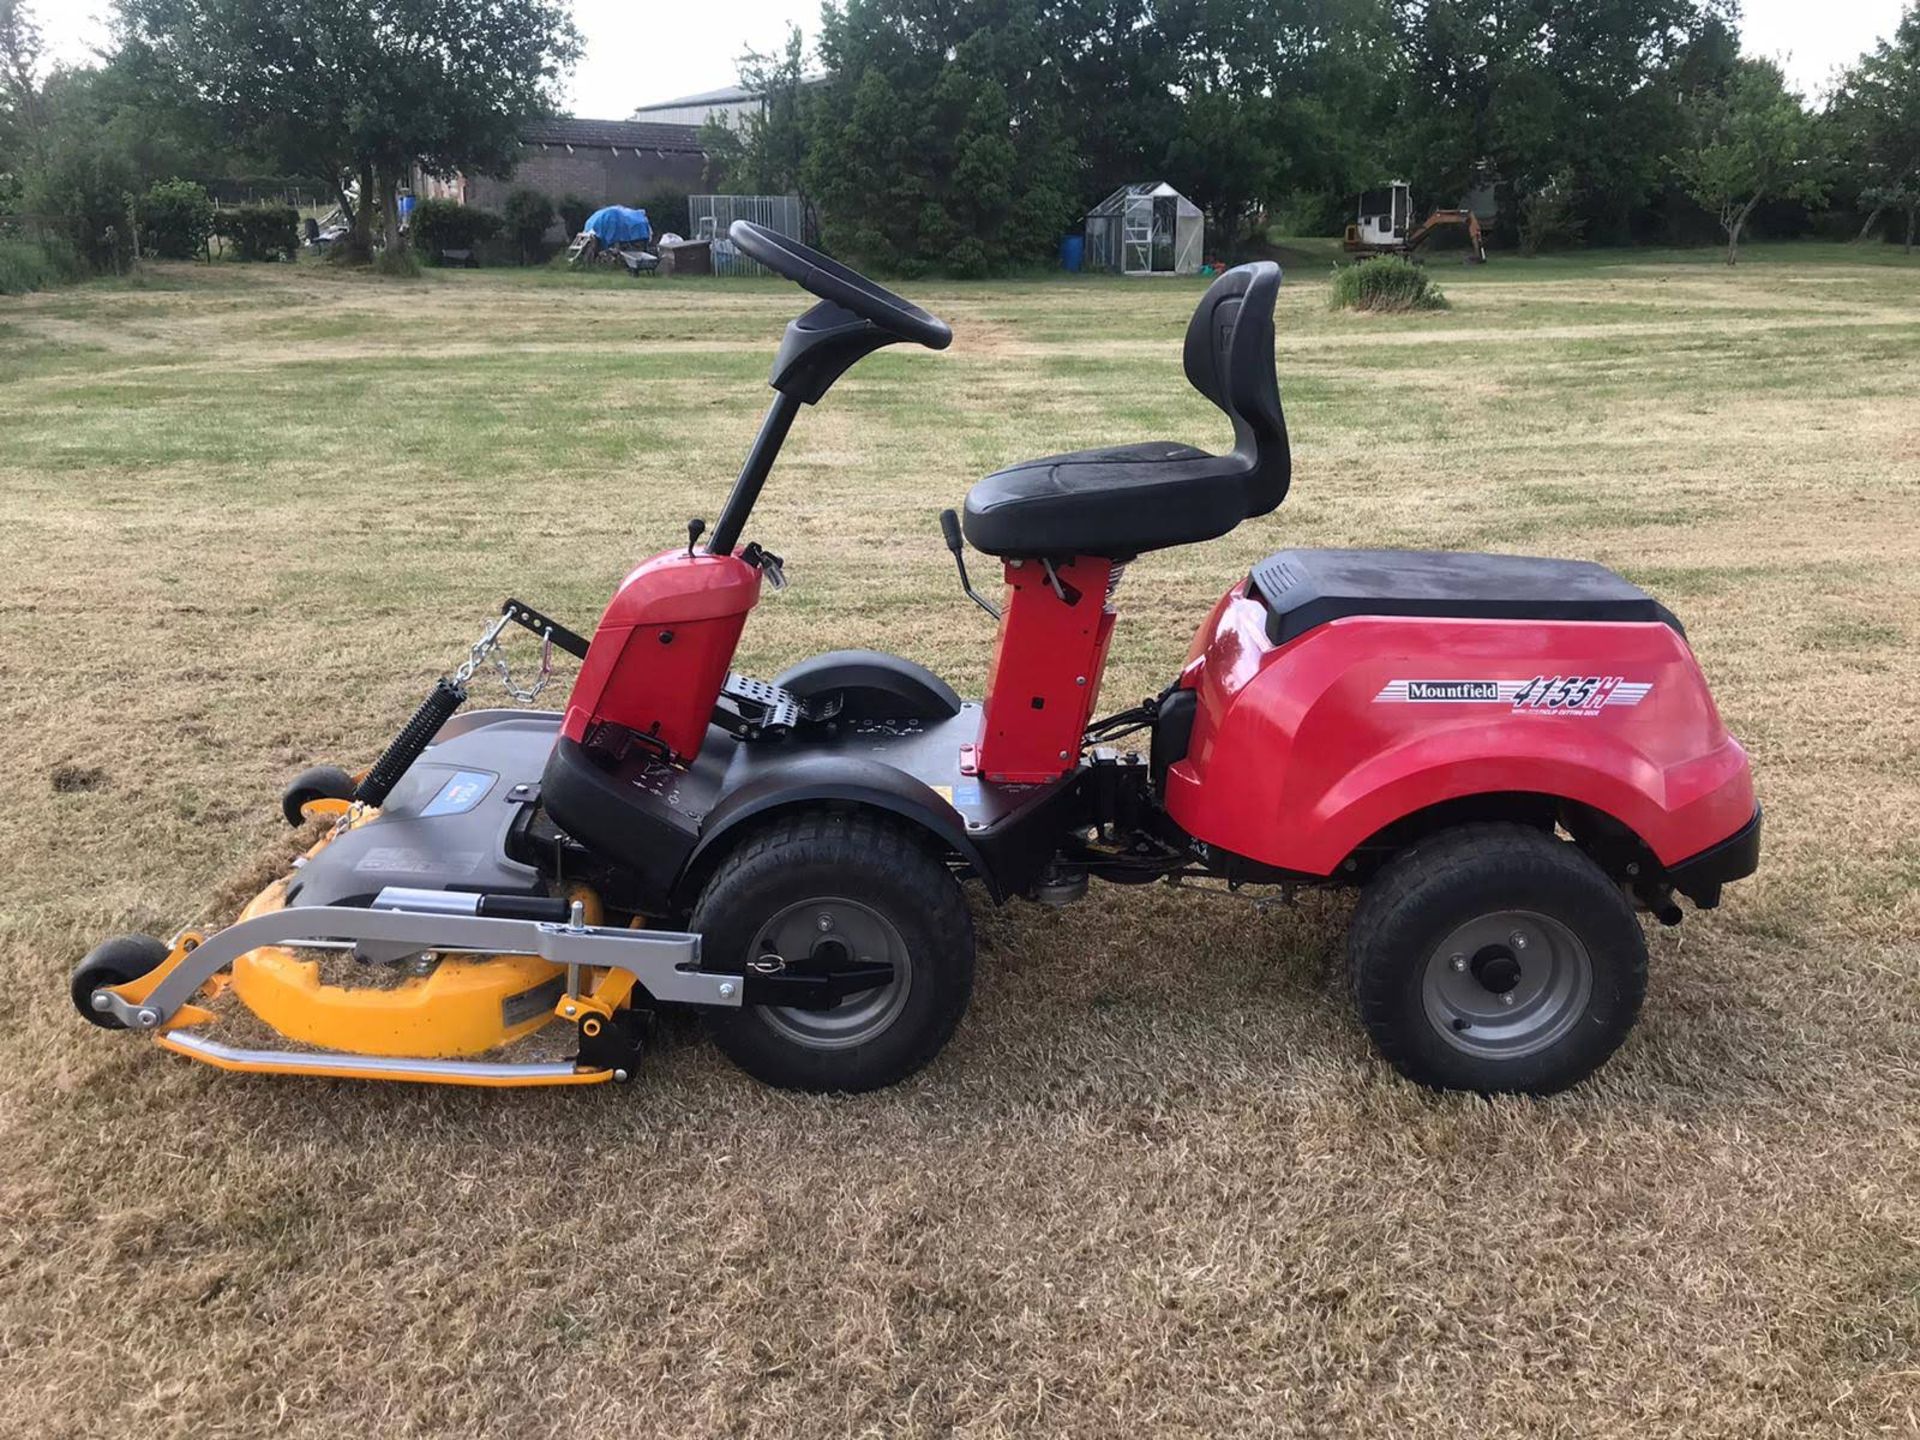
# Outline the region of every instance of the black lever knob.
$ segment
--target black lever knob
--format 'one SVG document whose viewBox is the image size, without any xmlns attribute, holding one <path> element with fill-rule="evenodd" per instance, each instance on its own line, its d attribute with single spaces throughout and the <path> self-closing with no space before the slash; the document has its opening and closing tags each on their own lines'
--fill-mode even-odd
<svg viewBox="0 0 1920 1440">
<path fill-rule="evenodd" d="M 950 508 L 940 512 L 940 523 L 946 543 L 954 557 L 963 591 L 971 600 L 996 621 L 1000 619 L 1000 609 L 977 593 L 969 580 L 964 554 L 964 548 L 959 519 L 955 511 Z"/>
<path fill-rule="evenodd" d="M 706 523 L 704 519 L 696 517 L 689 520 L 687 527 L 688 537 L 688 554 L 692 555 L 695 544 L 706 529 Z"/>
</svg>

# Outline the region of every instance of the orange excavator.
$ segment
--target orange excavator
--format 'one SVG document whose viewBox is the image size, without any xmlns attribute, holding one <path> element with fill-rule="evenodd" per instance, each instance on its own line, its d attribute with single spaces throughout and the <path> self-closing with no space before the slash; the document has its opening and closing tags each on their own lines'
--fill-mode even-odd
<svg viewBox="0 0 1920 1440">
<path fill-rule="evenodd" d="M 1439 230 L 1456 227 L 1465 229 L 1470 246 L 1468 258 L 1471 263 L 1485 263 L 1487 257 L 1480 224 L 1474 212 L 1468 209 L 1436 209 L 1417 225 L 1411 224 L 1413 209 L 1409 183 L 1395 180 L 1383 189 L 1365 192 L 1360 196 L 1356 220 L 1345 228 L 1343 247 L 1347 253 L 1361 255 L 1393 254 L 1409 258 Z"/>
</svg>

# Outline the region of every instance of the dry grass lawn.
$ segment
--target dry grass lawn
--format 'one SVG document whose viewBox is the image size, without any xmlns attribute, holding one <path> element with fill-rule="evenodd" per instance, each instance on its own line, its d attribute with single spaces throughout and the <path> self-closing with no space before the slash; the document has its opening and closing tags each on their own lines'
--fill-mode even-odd
<svg viewBox="0 0 1920 1440">
<path fill-rule="evenodd" d="M 1769 823 L 1764 868 L 1717 912 L 1653 936 L 1653 989 L 1638 1033 L 1595 1082 L 1544 1104 L 1420 1094 L 1373 1059 L 1344 999 L 1342 899 L 1273 911 L 1160 889 L 984 914 L 976 1006 L 947 1055 L 909 1085 L 861 1100 L 801 1099 L 756 1088 L 680 1026 L 631 1089 L 511 1094 L 225 1077 L 80 1023 L 63 993 L 67 968 L 100 935 L 222 918 L 234 876 L 285 852 L 278 787 L 313 758 L 365 763 L 507 592 L 587 626 L 622 569 L 717 507 L 765 400 L 764 367 L 797 293 L 775 283 L 605 283 L 480 272 L 394 285 L 302 268 L 162 268 L 146 281 L 0 301 L 0 983 L 0 1433 L 192 1435 L 1914 1435 L 1920 1414 L 1920 268 L 1856 250 L 1756 246 L 1734 272 L 1703 256 L 1602 256 L 1444 272 L 1451 312 L 1389 319 L 1329 314 L 1321 260 L 1297 268 L 1282 296 L 1280 367 L 1298 457 L 1293 498 L 1228 538 L 1133 568 L 1105 696 L 1116 707 L 1164 684 L 1210 598 L 1283 544 L 1395 544 L 1566 553 L 1615 564 L 1681 612 L 1733 728 L 1750 743 Z M 794 586 L 755 615 L 741 665 L 760 674 L 832 644 L 898 648 L 978 692 L 990 635 L 955 587 L 934 514 L 998 462 L 1067 447 L 1159 436 L 1218 443 L 1219 420 L 1179 378 L 1178 339 L 1198 286 L 1090 281 L 908 287 L 955 326 L 952 352 L 879 355 L 801 422 L 751 532 L 786 553 Z"/>
</svg>

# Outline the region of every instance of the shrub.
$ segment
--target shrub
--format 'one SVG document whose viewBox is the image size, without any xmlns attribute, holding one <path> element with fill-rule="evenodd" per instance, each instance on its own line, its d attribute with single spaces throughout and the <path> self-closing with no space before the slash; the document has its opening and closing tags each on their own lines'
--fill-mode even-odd
<svg viewBox="0 0 1920 1440">
<path fill-rule="evenodd" d="M 176 178 L 155 183 L 141 200 L 138 206 L 143 249 L 159 257 L 173 259 L 191 259 L 203 253 L 213 229 L 214 208 L 204 188 L 193 182 Z"/>
<path fill-rule="evenodd" d="M 214 233 L 231 245 L 236 259 L 243 261 L 262 261 L 281 258 L 292 259 L 297 253 L 299 242 L 299 215 L 293 207 L 285 205 L 261 204 L 242 206 L 216 213 Z"/>
<path fill-rule="evenodd" d="M 54 148 L 45 165 L 30 176 L 25 194 L 26 208 L 49 218 L 56 232 L 85 267 L 101 271 L 122 269 L 131 254 L 130 191 L 136 179 L 127 158 L 97 144 L 91 134 L 65 137 Z"/>
<path fill-rule="evenodd" d="M 647 213 L 652 233 L 656 240 L 660 235 L 670 232 L 686 237 L 690 234 L 689 197 L 685 190 L 674 187 L 664 187 L 641 198 L 635 205 Z"/>
<path fill-rule="evenodd" d="M 570 194 L 560 199 L 558 209 L 569 240 L 578 235 L 585 225 L 586 221 L 599 206 L 577 195 Z"/>
<path fill-rule="evenodd" d="M 412 247 L 403 245 L 397 248 L 379 250 L 372 261 L 372 267 L 376 273 L 393 278 L 414 278 L 420 275 L 422 267 L 419 259 Z"/>
<path fill-rule="evenodd" d="M 554 217 L 554 204 L 544 193 L 530 188 L 518 188 L 508 194 L 503 205 L 504 227 L 518 249 L 521 265 L 533 263 L 539 259 L 546 235 Z"/>
<path fill-rule="evenodd" d="M 0 235 L 0 295 L 22 294 L 81 278 L 84 268 L 70 248 L 59 240 L 36 241 L 18 237 Z"/>
<path fill-rule="evenodd" d="M 413 209 L 410 225 L 414 245 L 427 260 L 437 262 L 444 250 L 472 250 L 499 230 L 502 224 L 500 217 L 489 212 L 448 200 L 431 199 L 419 202 Z"/>
<path fill-rule="evenodd" d="M 1336 268 L 1332 293 L 1332 308 L 1401 312 L 1447 308 L 1448 302 L 1424 269 L 1406 260 L 1393 256 L 1376 256 L 1353 265 Z"/>
<path fill-rule="evenodd" d="M 1521 202 L 1518 226 L 1522 253 L 1531 256 L 1544 250 L 1575 245 L 1581 237 L 1586 223 L 1574 213 L 1575 192 L 1571 172 L 1559 172 L 1550 177 L 1543 185 L 1527 194 Z"/>
</svg>

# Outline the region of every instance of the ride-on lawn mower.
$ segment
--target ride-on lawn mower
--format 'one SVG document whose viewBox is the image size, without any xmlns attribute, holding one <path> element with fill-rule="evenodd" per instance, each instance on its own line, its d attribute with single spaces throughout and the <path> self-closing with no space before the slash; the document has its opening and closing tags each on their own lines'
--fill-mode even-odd
<svg viewBox="0 0 1920 1440">
<path fill-rule="evenodd" d="M 727 1055 L 764 1082 L 812 1090 L 867 1090 L 907 1077 L 942 1049 L 968 1005 L 975 950 L 963 880 L 993 897 L 1069 903 L 1094 879 L 1267 893 L 1307 886 L 1360 887 L 1349 947 L 1360 1018 L 1389 1062 L 1427 1086 L 1546 1093 L 1581 1080 L 1621 1043 L 1642 1003 L 1648 956 L 1636 910 L 1678 923 L 1677 893 L 1706 909 L 1757 864 L 1759 821 L 1745 754 L 1724 728 L 1677 619 L 1637 587 L 1595 564 L 1502 555 L 1284 549 L 1236 578 L 1201 623 L 1179 673 L 1141 705 L 1094 718 L 1123 569 L 1143 553 L 1213 539 L 1282 502 L 1291 462 L 1275 372 L 1273 310 L 1281 272 L 1269 262 L 1230 269 L 1204 294 L 1184 340 L 1186 377 L 1231 420 L 1236 444 L 1223 456 L 1164 441 L 1050 456 L 992 474 L 941 519 L 963 591 L 1000 626 L 984 700 L 974 704 L 916 663 L 872 651 L 836 651 L 801 662 L 769 682 L 731 673 L 736 642 L 764 586 L 785 586 L 781 558 L 744 531 L 793 419 L 865 355 L 900 341 L 945 349 L 952 336 L 942 321 L 807 246 L 743 221 L 730 229 L 741 251 L 820 298 L 788 327 L 771 372 L 775 397 L 717 522 L 630 572 L 589 640 L 515 599 L 363 775 L 320 766 L 296 779 L 282 801 L 291 824 L 327 819 L 327 834 L 224 930 L 106 941 L 78 965 L 70 989 L 81 1015 L 226 1069 L 497 1085 L 584 1084 L 631 1077 L 652 1010 L 697 1007 Z M 515 624 L 582 662 L 565 710 L 459 710 L 469 682 Z M 210 998 L 226 990 L 299 1050 L 243 1048 L 208 1038 Z M 494 1057 L 556 1019 L 573 1030 L 567 1059 Z M 998 604 L 969 584 L 964 542 L 1005 566 Z M 319 970 L 326 962 L 373 983 L 331 984 Z"/>
</svg>

